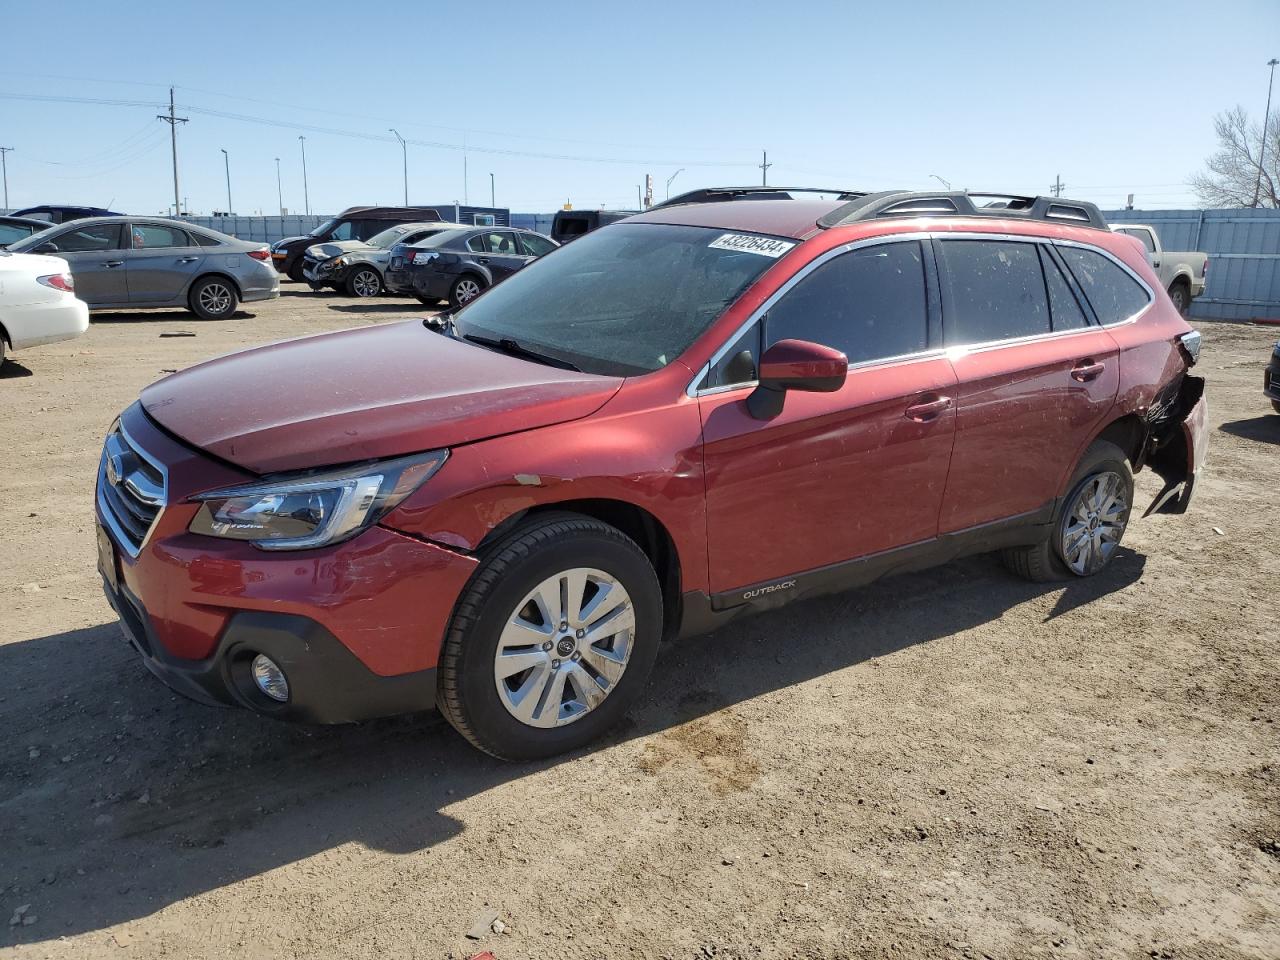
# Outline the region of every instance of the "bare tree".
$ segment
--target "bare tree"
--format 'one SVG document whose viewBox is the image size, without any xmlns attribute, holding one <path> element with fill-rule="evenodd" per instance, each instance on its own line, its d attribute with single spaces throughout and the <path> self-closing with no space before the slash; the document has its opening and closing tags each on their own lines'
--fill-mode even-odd
<svg viewBox="0 0 1280 960">
<path fill-rule="evenodd" d="M 1264 156 L 1262 149 L 1262 131 L 1258 123 L 1250 123 L 1246 110 L 1239 106 L 1232 110 L 1217 115 L 1213 121 L 1218 139 L 1218 150 L 1206 160 L 1206 171 L 1192 176 L 1188 182 L 1205 206 L 1214 208 L 1255 206 L 1254 197 L 1259 178 L 1259 161 L 1262 156 L 1261 185 L 1256 206 L 1273 208 L 1280 207 L 1280 117 L 1273 117 L 1270 122 Z"/>
</svg>

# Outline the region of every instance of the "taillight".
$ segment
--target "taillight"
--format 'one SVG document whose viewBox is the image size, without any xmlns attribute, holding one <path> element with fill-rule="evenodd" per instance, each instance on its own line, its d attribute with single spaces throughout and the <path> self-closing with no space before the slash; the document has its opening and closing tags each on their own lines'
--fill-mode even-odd
<svg viewBox="0 0 1280 960">
<path fill-rule="evenodd" d="M 409 250 L 407 257 L 407 262 L 411 263 L 415 262 L 417 255 L 420 251 L 414 250 Z"/>
<path fill-rule="evenodd" d="M 69 274 L 57 274 L 38 277 L 37 282 L 46 286 L 65 292 L 74 292 L 74 282 L 73 277 Z"/>
<path fill-rule="evenodd" d="M 256 250 L 250 251 L 246 254 L 252 258 L 259 261 L 268 261 L 271 257 L 271 253 L 268 247 Z"/>
<path fill-rule="evenodd" d="M 1206 257 L 1203 270 L 1203 274 L 1207 279 L 1207 275 L 1209 267 L 1210 261 L 1208 257 Z"/>
</svg>

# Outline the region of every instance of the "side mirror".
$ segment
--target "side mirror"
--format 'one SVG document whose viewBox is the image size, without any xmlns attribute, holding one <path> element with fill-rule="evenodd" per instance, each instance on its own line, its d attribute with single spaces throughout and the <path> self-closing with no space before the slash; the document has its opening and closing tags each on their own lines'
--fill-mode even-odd
<svg viewBox="0 0 1280 960">
<path fill-rule="evenodd" d="M 748 410 L 753 417 L 763 420 L 771 419 L 781 413 L 786 391 L 793 390 L 812 392 L 834 392 L 842 387 L 847 377 L 848 363 L 846 355 L 833 348 L 807 341 L 797 340 L 780 340 L 765 351 L 759 365 L 758 386 L 746 399 Z"/>
<path fill-rule="evenodd" d="M 59 252 L 59 249 L 56 244 L 51 241 L 46 241 L 35 248 L 32 252 L 38 254 L 55 254 Z"/>
</svg>

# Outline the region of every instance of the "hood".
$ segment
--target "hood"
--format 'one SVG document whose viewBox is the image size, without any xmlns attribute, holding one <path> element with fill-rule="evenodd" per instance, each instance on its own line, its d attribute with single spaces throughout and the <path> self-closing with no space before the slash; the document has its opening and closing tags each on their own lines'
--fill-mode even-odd
<svg viewBox="0 0 1280 960">
<path fill-rule="evenodd" d="M 145 412 L 179 439 L 254 473 L 288 471 L 399 455 L 456 445 L 582 418 L 599 409 L 621 386 L 621 379 L 552 368 L 442 336 L 414 320 L 319 335 L 265 346 L 202 363 L 150 385 L 140 395 Z"/>
<path fill-rule="evenodd" d="M 327 242 L 307 247 L 305 251 L 306 256 L 319 261 L 327 260 L 345 253 L 375 253 L 381 250 L 359 240 L 347 240 Z"/>
<path fill-rule="evenodd" d="M 274 250 L 281 249 L 298 242 L 310 239 L 315 239 L 307 235 L 305 236 L 295 236 L 283 238 L 270 245 L 270 249 Z"/>
</svg>

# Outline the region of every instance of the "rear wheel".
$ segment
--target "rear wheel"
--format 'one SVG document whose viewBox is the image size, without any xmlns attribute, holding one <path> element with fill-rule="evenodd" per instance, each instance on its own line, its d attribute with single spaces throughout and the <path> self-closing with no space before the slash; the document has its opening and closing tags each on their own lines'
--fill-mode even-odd
<svg viewBox="0 0 1280 960">
<path fill-rule="evenodd" d="M 345 282 L 346 293 L 353 297 L 365 298 L 374 297 L 380 294 L 383 288 L 382 276 L 375 269 L 368 267 L 357 267 L 347 278 Z"/>
<path fill-rule="evenodd" d="M 1085 453 L 1068 487 L 1068 493 L 1058 506 L 1048 535 L 1043 542 L 1030 546 L 1002 550 L 1002 559 L 1010 570 L 1029 580 L 1041 582 L 1091 576 L 1101 571 L 1110 563 L 1127 527 L 1133 502 L 1133 476 L 1127 457 L 1119 447 L 1107 441 L 1096 441 Z"/>
<path fill-rule="evenodd" d="M 471 274 L 467 274 L 458 278 L 452 286 L 450 296 L 450 306 L 456 310 L 468 303 L 480 294 L 486 286 L 485 282 L 478 276 Z"/>
<path fill-rule="evenodd" d="M 437 702 L 449 722 L 476 747 L 504 760 L 532 760 L 575 749 L 600 736 L 620 720 L 643 688 L 657 652 L 662 622 L 662 598 L 655 571 L 640 547 L 615 528 L 587 517 L 567 513 L 552 515 L 520 528 L 488 554 L 459 602 L 440 656 Z"/>
<path fill-rule="evenodd" d="M 1189 286 L 1184 282 L 1175 282 L 1169 289 L 1169 296 L 1175 307 L 1179 313 L 1185 315 L 1189 308 L 1191 300 Z"/>
<path fill-rule="evenodd" d="M 206 320 L 215 320 L 224 319 L 234 313 L 238 304 L 237 292 L 231 282 L 221 277 L 207 277 L 197 282 L 189 294 L 189 308 L 200 318 Z"/>
</svg>

